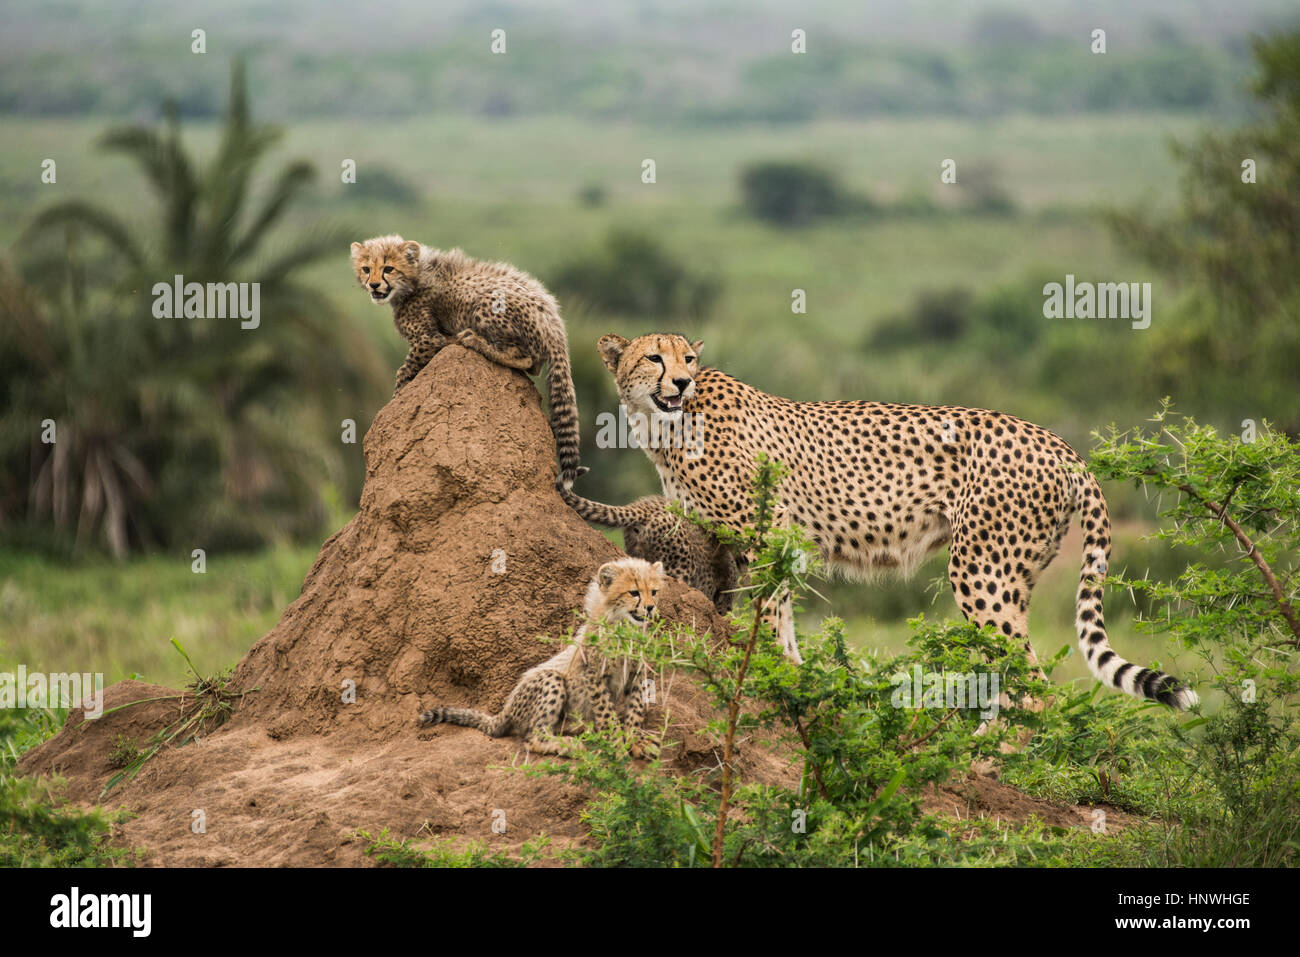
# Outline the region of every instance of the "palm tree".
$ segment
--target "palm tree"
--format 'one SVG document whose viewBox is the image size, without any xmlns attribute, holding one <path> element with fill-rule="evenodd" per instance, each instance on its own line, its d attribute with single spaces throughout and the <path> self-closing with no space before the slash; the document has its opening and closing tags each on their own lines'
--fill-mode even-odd
<svg viewBox="0 0 1300 957">
<path fill-rule="evenodd" d="M 347 249 L 349 235 L 337 228 L 315 228 L 279 245 L 268 237 L 315 175 L 311 164 L 297 160 L 282 167 L 258 201 L 253 201 L 255 170 L 282 133 L 250 119 L 243 65 L 233 67 L 230 102 L 216 156 L 201 166 L 185 152 L 175 105 L 166 106 L 163 129 L 133 126 L 109 130 L 99 145 L 132 158 L 158 201 L 159 222 L 149 231 L 97 203 L 72 199 L 38 214 L 23 235 L 22 284 L 12 274 L 0 277 L 0 307 L 6 318 L 0 337 L 0 399 L 0 460 L 29 474 L 25 490 L 0 486 L 0 521 L 15 512 L 20 498 L 30 516 L 76 532 L 80 543 L 100 532 L 113 554 L 123 556 L 131 546 L 184 539 L 249 544 L 315 531 L 321 517 L 321 490 L 327 480 L 339 481 L 342 468 L 336 426 L 339 410 L 357 411 L 361 395 L 382 396 L 383 364 L 362 331 L 341 320 L 324 299 L 295 279 L 302 268 Z M 179 274 L 188 282 L 260 283 L 260 326 L 245 330 L 237 319 L 154 319 L 152 288 Z M 58 422 L 58 440 L 52 447 L 33 441 L 37 423 L 48 417 Z"/>
</svg>

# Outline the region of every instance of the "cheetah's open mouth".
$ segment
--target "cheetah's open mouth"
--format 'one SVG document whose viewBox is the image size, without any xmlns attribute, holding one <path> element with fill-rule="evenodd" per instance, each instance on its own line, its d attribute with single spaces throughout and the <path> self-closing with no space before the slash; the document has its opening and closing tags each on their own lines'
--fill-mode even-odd
<svg viewBox="0 0 1300 957">
<path fill-rule="evenodd" d="M 652 393 L 650 397 L 657 407 L 662 411 L 666 413 L 680 412 L 682 408 L 683 395 L 679 394 L 675 396 L 662 396 L 657 393 Z"/>
<path fill-rule="evenodd" d="M 381 291 L 379 290 L 372 290 L 370 294 L 373 302 L 384 302 L 392 291 L 391 289 Z"/>
<path fill-rule="evenodd" d="M 645 623 L 648 619 L 634 612 L 629 612 L 629 617 L 638 623 Z"/>
</svg>

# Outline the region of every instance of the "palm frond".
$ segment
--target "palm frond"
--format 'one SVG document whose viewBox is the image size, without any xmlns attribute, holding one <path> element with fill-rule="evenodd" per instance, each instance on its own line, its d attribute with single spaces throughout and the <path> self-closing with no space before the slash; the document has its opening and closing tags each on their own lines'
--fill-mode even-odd
<svg viewBox="0 0 1300 957">
<path fill-rule="evenodd" d="M 173 174 L 168 157 L 168 145 L 157 130 L 139 125 L 112 127 L 99 138 L 97 145 L 106 151 L 123 153 L 138 165 L 158 196 L 165 200 L 173 184 Z"/>
<path fill-rule="evenodd" d="M 253 253 L 264 237 L 283 213 L 296 194 L 315 179 L 316 171 L 313 165 L 305 161 L 296 161 L 283 170 L 261 208 L 231 252 L 230 259 L 232 263 L 238 263 Z"/>
<path fill-rule="evenodd" d="M 310 164 L 300 160 L 280 167 L 256 202 L 249 199 L 260 161 L 281 134 L 277 127 L 253 123 L 241 64 L 236 64 L 222 139 L 213 161 L 199 167 L 183 146 L 178 112 L 169 103 L 163 128 L 120 127 L 102 137 L 102 146 L 130 157 L 163 202 L 163 221 L 145 232 L 91 201 L 71 201 L 44 210 L 23 234 L 47 238 L 25 248 L 22 272 L 0 272 L 0 462 L 4 510 L 13 513 L 11 502 L 82 546 L 102 543 L 114 556 L 153 542 L 204 540 L 251 545 L 312 532 L 322 518 L 321 481 L 360 481 L 328 435 L 338 406 L 351 411 L 386 394 L 387 370 L 365 331 L 338 316 L 318 291 L 294 280 L 300 270 L 330 256 L 342 260 L 352 233 L 332 224 L 277 242 L 267 240 L 315 174 Z M 264 326 L 252 336 L 236 322 L 203 319 L 140 321 L 153 277 L 169 277 L 175 270 L 194 280 L 260 282 Z M 58 421 L 58 442 L 50 447 L 31 440 L 31 424 L 47 417 Z"/>
<path fill-rule="evenodd" d="M 113 213 L 97 205 L 81 200 L 69 200 L 50 207 L 38 213 L 22 233 L 24 239 L 48 232 L 55 228 L 70 225 L 83 227 L 101 236 L 111 248 L 121 253 L 133 267 L 143 267 L 145 259 L 126 224 Z"/>
<path fill-rule="evenodd" d="M 348 250 L 348 237 L 354 234 L 343 228 L 335 225 L 314 229 L 308 237 L 273 257 L 258 263 L 251 271 L 266 278 L 268 284 L 287 283 L 293 272 L 331 256 L 340 256 Z"/>
</svg>

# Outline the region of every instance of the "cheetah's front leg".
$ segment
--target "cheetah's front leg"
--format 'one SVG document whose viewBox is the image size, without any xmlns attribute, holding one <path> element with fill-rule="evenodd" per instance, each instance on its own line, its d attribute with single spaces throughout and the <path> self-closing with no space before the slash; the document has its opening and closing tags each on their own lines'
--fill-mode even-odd
<svg viewBox="0 0 1300 957">
<path fill-rule="evenodd" d="M 779 595 L 774 597 L 763 605 L 763 619 L 772 629 L 786 657 L 796 666 L 802 665 L 803 661 L 798 645 L 794 628 L 794 618 L 791 594 L 787 588 Z"/>
<path fill-rule="evenodd" d="M 627 687 L 627 704 L 626 713 L 623 720 L 625 729 L 634 737 L 629 749 L 631 757 L 639 759 L 644 757 L 653 759 L 659 755 L 659 745 L 651 738 L 643 734 L 644 720 L 647 702 L 646 697 L 647 679 L 643 668 L 639 668 L 636 675 Z"/>
<path fill-rule="evenodd" d="M 451 342 L 448 338 L 440 334 L 426 335 L 420 336 L 411 342 L 406 359 L 396 374 L 394 395 L 417 375 L 436 353 Z"/>
<path fill-rule="evenodd" d="M 794 617 L 791 591 L 787 588 L 783 588 L 780 592 L 763 603 L 761 610 L 762 619 L 772 630 L 786 657 L 798 667 L 803 664 L 794 629 Z M 776 503 L 771 527 L 788 529 L 791 525 L 792 519 L 789 511 L 783 503 Z M 751 553 L 746 553 L 738 563 L 748 577 L 748 567 L 757 557 Z"/>
</svg>

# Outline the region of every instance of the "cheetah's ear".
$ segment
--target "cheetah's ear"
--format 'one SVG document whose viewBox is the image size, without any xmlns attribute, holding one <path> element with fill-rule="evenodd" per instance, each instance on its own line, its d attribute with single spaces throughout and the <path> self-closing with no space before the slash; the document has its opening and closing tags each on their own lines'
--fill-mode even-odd
<svg viewBox="0 0 1300 957">
<path fill-rule="evenodd" d="M 690 344 L 690 348 L 696 353 L 697 358 L 702 348 L 703 340 L 698 340 Z"/>
<path fill-rule="evenodd" d="M 413 241 L 405 241 L 400 247 L 402 252 L 408 263 L 414 265 L 418 260 L 420 256 L 421 247 L 419 242 Z"/>
<path fill-rule="evenodd" d="M 651 570 L 658 575 L 663 575 L 664 571 L 664 567 L 662 561 L 657 561 L 651 566 Z"/>
<path fill-rule="evenodd" d="M 351 251 L 351 255 L 354 260 L 358 257 L 363 247 L 361 243 L 357 242 L 352 242 L 350 247 Z"/>
<path fill-rule="evenodd" d="M 607 369 L 612 373 L 616 373 L 620 358 L 629 343 L 627 339 L 615 334 L 607 334 L 598 341 L 598 350 Z"/>
<path fill-rule="evenodd" d="M 617 574 L 617 568 L 614 562 L 603 564 L 599 569 L 597 575 L 597 580 L 602 590 L 606 590 L 612 586 Z"/>
</svg>

